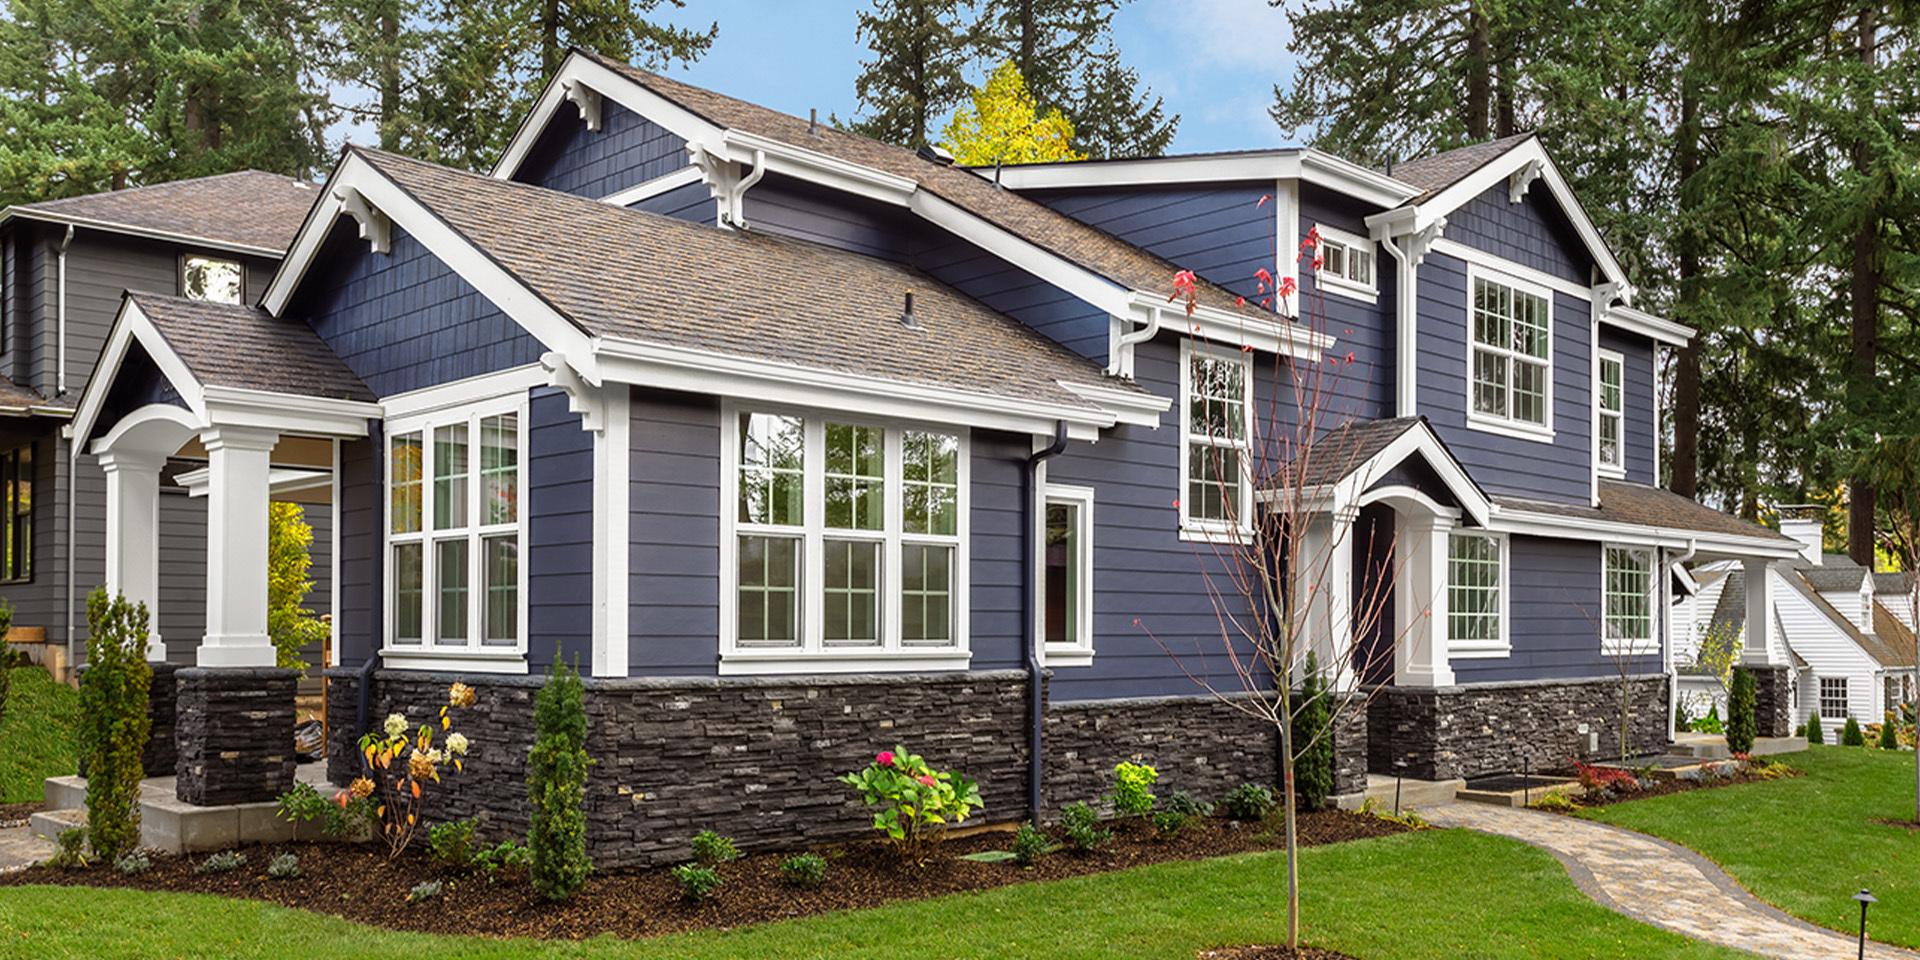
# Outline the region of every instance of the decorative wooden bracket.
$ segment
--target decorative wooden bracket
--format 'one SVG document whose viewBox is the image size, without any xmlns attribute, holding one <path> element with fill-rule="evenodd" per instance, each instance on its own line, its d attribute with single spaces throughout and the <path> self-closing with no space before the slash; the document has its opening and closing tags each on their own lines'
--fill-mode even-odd
<svg viewBox="0 0 1920 960">
<path fill-rule="evenodd" d="M 1544 162 L 1538 159 L 1528 160 L 1524 166 L 1509 176 L 1509 194 L 1511 203 L 1520 203 L 1524 198 L 1531 183 L 1542 175 L 1544 168 Z"/>
<path fill-rule="evenodd" d="M 548 374 L 550 385 L 562 391 L 568 398 L 569 412 L 582 416 L 582 429 L 598 434 L 606 428 L 606 406 L 601 400 L 601 392 L 585 381 L 561 353 L 549 351 L 541 355 L 540 362 Z"/>
<path fill-rule="evenodd" d="M 588 131 L 599 132 L 602 128 L 602 115 L 603 98 L 598 92 L 588 87 L 578 79 L 566 79 L 562 83 L 565 99 L 575 104 L 579 110 L 580 117 L 586 124 Z"/>
<path fill-rule="evenodd" d="M 360 191 L 352 187 L 340 187 L 335 189 L 334 196 L 341 204 L 341 212 L 353 218 L 358 224 L 360 238 L 369 242 L 372 252 L 380 254 L 390 254 L 391 221 L 388 217 L 372 205 Z"/>
<path fill-rule="evenodd" d="M 1424 228 L 1408 235 L 1404 243 L 1405 253 L 1412 261 L 1417 266 L 1424 262 L 1424 258 L 1430 250 L 1434 242 L 1439 238 L 1447 223 L 1446 217 L 1439 217 Z"/>
</svg>

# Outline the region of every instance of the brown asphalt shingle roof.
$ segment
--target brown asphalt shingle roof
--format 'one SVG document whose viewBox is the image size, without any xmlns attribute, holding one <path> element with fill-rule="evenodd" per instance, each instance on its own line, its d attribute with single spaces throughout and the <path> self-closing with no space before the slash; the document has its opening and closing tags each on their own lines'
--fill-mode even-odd
<svg viewBox="0 0 1920 960">
<path fill-rule="evenodd" d="M 15 215 L 66 222 L 96 223 L 141 232 L 156 232 L 204 241 L 216 245 L 246 247 L 284 254 L 320 192 L 315 185 L 277 174 L 248 170 L 232 173 L 15 206 L 8 211 Z"/>
<path fill-rule="evenodd" d="M 1172 277 L 1181 267 L 1015 192 L 998 187 L 977 173 L 931 160 L 910 150 L 809 121 L 652 73 L 579 47 L 575 50 L 715 124 L 796 146 L 916 182 L 921 187 L 1008 231 L 1129 289 L 1172 294 Z M 1201 305 L 1237 310 L 1234 294 L 1203 280 L 1198 291 Z"/>
<path fill-rule="evenodd" d="M 1502 496 L 1495 497 L 1496 502 L 1510 509 L 1618 523 L 1785 541 L 1790 540 L 1774 530 L 1722 513 L 1666 490 L 1641 484 L 1603 479 L 1599 482 L 1600 507 L 1557 503 Z"/>
<path fill-rule="evenodd" d="M 128 298 L 135 303 L 202 385 L 214 385 L 334 399 L 372 402 L 377 399 L 305 322 L 275 318 L 259 308 L 143 293 L 128 293 Z"/>
<path fill-rule="evenodd" d="M 1463 147 L 1395 164 L 1388 174 L 1394 178 L 1423 190 L 1424 194 L 1412 202 L 1418 202 L 1452 185 L 1536 134 L 1527 132 Z"/>
<path fill-rule="evenodd" d="M 17 416 L 27 414 L 32 408 L 47 406 L 46 401 L 35 389 L 17 384 L 8 378 L 0 375 L 0 415 Z"/>
<path fill-rule="evenodd" d="M 1873 606 L 1873 636 L 1877 643 L 1867 649 L 1884 667 L 1912 667 L 1915 663 L 1915 634 L 1890 611 L 1877 602 Z"/>
<path fill-rule="evenodd" d="M 454 170 L 376 150 L 354 150 L 563 315 L 590 335 L 754 357 L 797 365 L 1094 410 L 1094 406 L 1057 384 L 1060 379 L 1147 394 L 1129 381 L 1109 379 L 1100 367 L 1004 315 L 906 266 L 800 240 L 697 224 L 537 187 Z M 905 293 L 914 292 L 914 328 L 901 323 Z"/>
</svg>

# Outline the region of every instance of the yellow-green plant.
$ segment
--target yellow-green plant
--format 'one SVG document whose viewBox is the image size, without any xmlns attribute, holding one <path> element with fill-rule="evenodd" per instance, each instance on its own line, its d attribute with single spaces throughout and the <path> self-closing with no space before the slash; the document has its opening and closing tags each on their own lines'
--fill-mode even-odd
<svg viewBox="0 0 1920 960">
<path fill-rule="evenodd" d="M 325 641 L 330 629 L 329 622 L 302 606 L 315 583 L 308 576 L 311 565 L 312 528 L 305 522 L 302 507 L 296 503 L 275 502 L 269 504 L 268 529 L 268 633 L 276 651 L 277 666 L 305 672 L 309 665 L 299 656 L 302 648 Z"/>
<path fill-rule="evenodd" d="M 972 165 L 1013 164 L 1085 159 L 1072 146 L 1073 124 L 1055 108 L 1040 111 L 1018 68 L 1011 61 L 1003 62 L 972 95 L 970 102 L 961 104 L 943 130 L 941 146 L 950 152 L 958 163 Z"/>
<path fill-rule="evenodd" d="M 140 782 L 144 775 L 143 756 L 151 731 L 149 704 L 152 671 L 147 659 L 150 617 L 144 604 L 131 604 L 117 594 L 110 596 L 104 588 L 96 588 L 88 597 L 89 634 L 87 667 L 81 679 L 79 746 L 87 780 L 88 840 L 98 856 L 110 861 L 137 848 L 140 834 L 138 802 Z"/>
<path fill-rule="evenodd" d="M 376 812 L 382 823 L 382 836 L 389 848 L 389 859 L 401 855 L 419 830 L 426 788 L 442 784 L 442 771 L 449 767 L 456 773 L 464 770 L 463 759 L 470 747 L 465 735 L 452 730 L 451 710 L 472 706 L 477 694 L 465 684 L 456 682 L 450 686 L 447 703 L 439 708 L 438 732 L 433 725 L 422 724 L 409 734 L 410 721 L 400 712 L 387 716 L 381 731 L 366 733 L 358 743 L 368 776 L 351 788 L 355 797 L 377 792 L 380 796 Z M 435 746 L 435 732 L 446 734 L 441 746 Z"/>
<path fill-rule="evenodd" d="M 1126 816 L 1142 816 L 1152 811 L 1155 799 L 1152 789 L 1158 778 L 1157 770 L 1150 765 L 1128 761 L 1123 761 L 1114 768 L 1114 787 L 1111 798 L 1116 813 Z"/>
<path fill-rule="evenodd" d="M 535 741 L 528 755 L 527 773 L 530 811 L 529 847 L 531 884 L 544 899 L 557 902 L 568 899 L 584 885 L 592 867 L 585 845 L 584 791 L 592 761 L 584 749 L 588 727 L 584 704 L 584 687 L 576 669 L 556 654 L 547 678 L 534 700 Z"/>
</svg>

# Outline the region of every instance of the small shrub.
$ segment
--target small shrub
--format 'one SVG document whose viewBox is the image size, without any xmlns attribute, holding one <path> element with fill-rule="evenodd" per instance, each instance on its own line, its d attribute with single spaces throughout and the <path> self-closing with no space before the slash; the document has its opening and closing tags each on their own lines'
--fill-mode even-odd
<svg viewBox="0 0 1920 960">
<path fill-rule="evenodd" d="M 1332 717 L 1328 695 L 1316 654 L 1309 650 L 1299 700 L 1291 720 L 1291 741 L 1296 752 L 1294 763 L 1294 782 L 1297 800 L 1306 810 L 1317 810 L 1325 806 L 1333 790 L 1334 768 L 1334 745 L 1331 733 Z"/>
<path fill-rule="evenodd" d="M 1544 794 L 1532 803 L 1532 807 L 1539 810 L 1558 813 L 1570 813 L 1578 809 L 1578 805 L 1564 793 L 1556 791 Z"/>
<path fill-rule="evenodd" d="M 1426 829 L 1429 825 L 1413 808 L 1404 808 L 1398 815 L 1380 807 L 1373 798 L 1369 797 L 1363 801 L 1358 811 L 1361 815 L 1404 826 L 1414 830 Z"/>
<path fill-rule="evenodd" d="M 1639 780 L 1632 772 L 1615 767 L 1598 766 L 1575 761 L 1573 765 L 1579 782 L 1588 793 L 1600 796 L 1638 792 L 1640 785 Z"/>
<path fill-rule="evenodd" d="M 152 865 L 151 859 L 146 853 L 139 851 L 134 851 L 123 855 L 113 861 L 113 867 L 119 874 L 131 876 L 144 873 L 151 869 Z"/>
<path fill-rule="evenodd" d="M 137 848 L 140 836 L 138 801 L 140 780 L 144 777 L 143 756 L 152 727 L 148 711 L 152 672 L 146 656 L 149 640 L 149 613 L 144 604 L 133 604 L 98 587 L 88 597 L 89 633 L 86 670 L 81 679 L 79 741 L 83 767 L 87 772 L 87 829 L 90 846 L 102 857 L 110 860 Z"/>
<path fill-rule="evenodd" d="M 1031 866 L 1052 850 L 1054 846 L 1045 833 L 1030 821 L 1020 824 L 1014 835 L 1011 848 L 1015 862 L 1023 866 Z"/>
<path fill-rule="evenodd" d="M 25 656 L 6 643 L 5 638 L 10 628 L 14 610 L 10 600 L 0 599 L 0 720 L 5 717 L 11 682 L 11 671 L 25 664 Z"/>
<path fill-rule="evenodd" d="M 1805 737 L 1809 745 L 1821 745 L 1825 744 L 1824 724 L 1816 708 L 1809 717 L 1805 725 Z"/>
<path fill-rule="evenodd" d="M 194 872 L 198 874 L 220 873 L 233 872 L 246 864 L 247 858 L 245 854 L 235 851 L 221 851 L 211 855 L 195 866 Z"/>
<path fill-rule="evenodd" d="M 1747 774 L 1758 779 L 1767 780 L 1775 780 L 1794 775 L 1795 771 L 1792 767 L 1782 761 L 1749 761 L 1746 767 Z"/>
<path fill-rule="evenodd" d="M 1082 802 L 1065 805 L 1061 813 L 1061 827 L 1069 846 L 1080 852 L 1089 852 L 1109 842 L 1113 837 L 1112 831 L 1103 827 L 1096 810 L 1089 804 Z"/>
<path fill-rule="evenodd" d="M 962 822 L 971 814 L 983 807 L 978 784 L 958 772 L 934 770 L 922 757 L 908 753 L 902 745 L 879 753 L 865 769 L 840 776 L 839 780 L 858 791 L 865 805 L 877 808 L 873 816 L 873 827 L 887 835 L 901 855 L 916 863 L 924 859 L 928 845 L 937 841 L 946 827 Z"/>
<path fill-rule="evenodd" d="M 1743 667 L 1738 667 L 1733 670 L 1729 691 L 1729 707 L 1725 733 L 1729 750 L 1734 753 L 1747 753 L 1751 751 L 1757 732 L 1757 687 L 1754 673 Z"/>
<path fill-rule="evenodd" d="M 406 900 L 410 903 L 418 903 L 437 898 L 443 894 L 444 886 L 441 880 L 436 879 L 421 882 L 412 887 L 407 894 Z"/>
<path fill-rule="evenodd" d="M 694 857 L 701 863 L 711 865 L 728 862 L 738 859 L 741 855 L 732 839 L 711 830 L 702 830 L 691 839 L 691 846 Z"/>
<path fill-rule="evenodd" d="M 1860 726 L 1855 718 L 1848 716 L 1844 725 L 1841 737 L 1841 745 L 1846 746 L 1865 746 L 1865 738 Z"/>
<path fill-rule="evenodd" d="M 1153 824 L 1156 831 L 1161 837 L 1170 838 L 1176 835 L 1187 826 L 1191 818 L 1186 814 L 1170 809 L 1166 809 L 1156 812 L 1153 816 Z"/>
<path fill-rule="evenodd" d="M 1266 786 L 1254 783 L 1245 783 L 1231 790 L 1220 802 L 1218 806 L 1221 813 L 1229 819 L 1245 822 L 1259 822 L 1276 805 L 1273 791 Z"/>
<path fill-rule="evenodd" d="M 476 851 L 471 861 L 471 867 L 485 876 L 490 884 L 523 875 L 531 866 L 531 852 L 528 847 L 508 840 L 489 848 L 483 848 Z"/>
<path fill-rule="evenodd" d="M 1691 729 L 1691 719 L 1688 712 L 1688 697 L 1682 696 L 1676 699 L 1674 721 L 1674 729 L 1678 731 L 1687 731 Z"/>
<path fill-rule="evenodd" d="M 1166 811 L 1178 813 L 1190 818 L 1211 816 L 1213 805 L 1200 800 L 1187 791 L 1182 790 L 1173 792 L 1167 799 L 1164 805 Z"/>
<path fill-rule="evenodd" d="M 688 863 L 673 868 L 672 873 L 684 900 L 695 903 L 707 900 L 722 886 L 723 882 L 718 873 L 711 867 L 702 864 Z"/>
<path fill-rule="evenodd" d="M 273 858 L 269 863 L 267 869 L 267 874 L 270 879 L 281 880 L 298 878 L 301 874 L 298 858 L 294 853 L 283 853 Z"/>
<path fill-rule="evenodd" d="M 322 831 L 328 838 L 358 842 L 372 839 L 380 819 L 377 802 L 371 797 L 374 787 L 372 780 L 362 777 L 355 780 L 348 788 L 337 793 L 331 800 L 323 796 L 311 785 L 300 782 L 277 799 L 277 814 L 290 822 L 320 822 Z"/>
<path fill-rule="evenodd" d="M 476 853 L 476 822 L 470 818 L 435 823 L 428 829 L 428 843 L 430 852 L 435 859 L 448 866 L 463 869 L 470 867 Z"/>
<path fill-rule="evenodd" d="M 57 839 L 56 852 L 45 862 L 48 866 L 65 870 L 86 869 L 93 861 L 88 845 L 88 830 L 83 827 L 75 827 L 59 832 Z"/>
<path fill-rule="evenodd" d="M 438 710 L 438 724 L 420 724 L 410 732 L 411 725 L 404 714 L 396 712 L 386 717 L 381 730 L 367 732 L 357 741 L 366 775 L 356 780 L 344 794 L 349 800 L 380 795 L 375 808 L 381 822 L 381 836 L 387 845 L 389 860 L 404 852 L 423 825 L 429 792 L 446 786 L 442 775 L 463 772 L 469 742 L 465 735 L 452 729 L 451 710 L 473 706 L 477 696 L 474 689 L 457 681 L 449 686 L 446 701 Z M 435 736 L 446 734 L 441 746 L 435 746 Z"/>
<path fill-rule="evenodd" d="M 1725 732 L 1716 704 L 1710 704 L 1708 714 L 1692 723 L 1692 732 L 1714 734 L 1721 734 Z"/>
<path fill-rule="evenodd" d="M 828 866 L 826 858 L 814 853 L 801 853 L 789 857 L 782 861 L 779 867 L 782 878 L 791 885 L 804 888 L 818 887 L 824 880 Z"/>
<path fill-rule="evenodd" d="M 1114 785 L 1111 798 L 1116 813 L 1125 816 L 1143 816 L 1153 809 L 1155 797 L 1151 790 L 1159 777 L 1155 768 L 1149 765 L 1124 760 L 1114 768 Z"/>
<path fill-rule="evenodd" d="M 1879 748 L 1887 750 L 1896 750 L 1900 748 L 1897 732 L 1897 722 L 1894 715 L 1889 711 L 1885 721 L 1881 724 L 1877 744 Z"/>
<path fill-rule="evenodd" d="M 588 771 L 592 763 L 585 750 L 587 720 L 584 708 L 584 688 L 577 671 L 556 655 L 547 678 L 536 697 L 535 714 L 536 739 L 528 759 L 529 801 L 532 809 L 528 845 L 532 852 L 531 873 L 534 888 L 549 901 L 568 900 L 585 882 L 592 869 L 585 847 L 584 795 Z"/>
</svg>

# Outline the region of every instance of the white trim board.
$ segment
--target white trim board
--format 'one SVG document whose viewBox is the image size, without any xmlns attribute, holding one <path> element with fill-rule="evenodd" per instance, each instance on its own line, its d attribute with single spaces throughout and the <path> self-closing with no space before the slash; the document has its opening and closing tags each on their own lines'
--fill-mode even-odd
<svg viewBox="0 0 1920 960">
<path fill-rule="evenodd" d="M 287 255 L 285 250 L 217 239 L 199 235 L 141 227 L 117 222 L 28 209 L 17 206 L 0 210 L 0 227 L 13 218 L 68 226 L 198 247 L 213 251 L 245 255 L 277 260 Z"/>
<path fill-rule="evenodd" d="M 1309 147 L 1237 153 L 1008 166 L 998 169 L 999 182 L 1016 191 L 1093 187 L 1146 186 L 1239 181 L 1300 180 L 1383 207 L 1401 204 L 1419 195 L 1420 189 L 1346 160 Z M 993 168 L 972 168 L 972 172 L 990 180 L 995 176 Z"/>
</svg>

